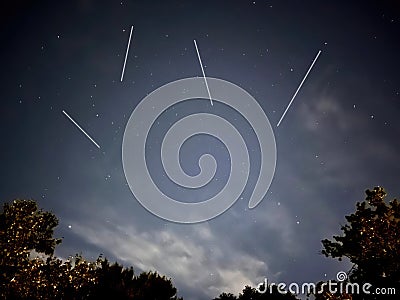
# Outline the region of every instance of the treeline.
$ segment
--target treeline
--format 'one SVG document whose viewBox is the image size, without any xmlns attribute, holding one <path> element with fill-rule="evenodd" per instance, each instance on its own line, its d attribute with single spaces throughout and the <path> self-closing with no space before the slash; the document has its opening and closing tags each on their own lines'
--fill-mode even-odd
<svg viewBox="0 0 400 300">
<path fill-rule="evenodd" d="M 132 267 L 126 268 L 117 263 L 110 263 L 107 259 L 100 257 L 94 262 L 85 260 L 79 255 L 65 261 L 59 259 L 54 256 L 55 246 L 62 241 L 53 237 L 54 228 L 59 224 L 55 214 L 38 209 L 37 203 L 32 200 L 15 200 L 11 204 L 5 203 L 0 218 L 0 299 L 69 299 L 73 300 L 84 299 L 124 299 L 147 300 L 153 299 L 166 300 L 178 300 L 177 291 L 170 279 L 160 275 L 156 272 L 146 272 L 135 275 Z"/>
<path fill-rule="evenodd" d="M 180 300 L 171 279 L 151 271 L 135 275 L 132 267 L 126 268 L 117 263 L 110 263 L 107 259 L 100 256 L 95 262 L 89 261 L 78 255 L 65 261 L 54 256 L 55 247 L 62 241 L 53 237 L 54 228 L 59 224 L 55 214 L 39 209 L 36 202 L 32 200 L 15 200 L 11 203 L 5 203 L 0 214 L 0 299 L 64 299 L 68 300 L 89 299 L 175 300 Z M 322 241 L 323 249 L 321 253 L 328 257 L 339 259 L 348 258 L 353 265 L 342 284 L 371 284 L 370 294 L 345 292 L 328 288 L 330 283 L 339 283 L 334 280 L 316 283 L 319 288 L 308 295 L 318 300 L 339 300 L 352 299 L 356 300 L 391 299 L 399 299 L 400 288 L 400 203 L 396 200 L 385 203 L 386 193 L 383 188 L 378 187 L 366 191 L 367 196 L 365 201 L 356 203 L 356 212 L 346 217 L 347 223 L 341 227 L 342 235 L 333 237 L 333 241 L 326 239 Z M 283 293 L 275 287 L 261 286 L 257 288 L 246 286 L 238 296 L 225 292 L 213 300 L 294 300 L 299 298 L 290 293 Z M 381 293 L 377 294 L 378 289 Z"/>
</svg>

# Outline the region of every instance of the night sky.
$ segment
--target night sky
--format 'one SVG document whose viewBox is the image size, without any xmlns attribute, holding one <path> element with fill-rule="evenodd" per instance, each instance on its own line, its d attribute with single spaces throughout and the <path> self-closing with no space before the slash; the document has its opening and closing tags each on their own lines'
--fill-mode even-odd
<svg viewBox="0 0 400 300">
<path fill-rule="evenodd" d="M 127 266 L 133 265 L 136 272 L 154 270 L 171 277 L 181 296 L 187 299 L 210 299 L 224 291 L 238 293 L 247 283 L 254 286 L 265 278 L 275 282 L 311 282 L 335 278 L 337 271 L 350 269 L 349 261 L 338 262 L 321 256 L 321 240 L 339 233 L 345 216 L 355 210 L 355 202 L 364 200 L 364 190 L 379 185 L 387 190 L 390 198 L 400 197 L 398 150 L 400 146 L 400 6 L 394 1 L 160 1 L 111 1 L 107 4 L 81 0 L 71 1 L 17 1 L 13 4 L 1 4 L 0 32 L 1 86 L 0 110 L 1 166 L 0 194 L 2 203 L 18 198 L 36 199 L 42 208 L 53 211 L 61 220 L 54 235 L 65 238 L 55 252 L 60 258 L 79 253 L 89 259 L 95 259 L 100 253 Z M 216 218 L 196 224 L 179 224 L 164 220 L 147 211 L 134 197 L 125 178 L 121 154 L 124 131 L 132 112 L 142 99 L 161 86 L 179 79 L 203 76 L 194 45 L 194 38 L 198 44 L 206 75 L 231 82 L 247 91 L 256 99 L 269 119 L 276 139 L 277 160 L 275 174 L 267 195 L 255 209 L 248 208 L 251 183 L 232 208 Z M 220 141 L 209 136 L 195 136 L 181 151 L 183 168 L 190 176 L 198 173 L 197 160 L 202 153 L 213 153 L 218 163 L 214 182 L 201 191 L 181 190 L 180 201 L 202 201 L 220 189 L 229 176 L 229 153 Z M 217 100 L 212 107 L 207 99 L 195 99 L 187 105 L 172 107 L 152 130 L 153 143 L 157 145 L 168 126 L 181 116 L 201 110 L 236 119 L 235 114 Z M 148 154 L 150 171 L 165 192 L 175 196 L 174 186 L 165 179 L 158 151 Z M 319 50 L 319 57 L 279 127 L 277 123 Z M 63 113 L 63 109 L 100 145 L 99 150 Z M 134 27 L 123 80 L 120 81 L 131 25 Z M 249 138 L 249 156 L 259 157 L 259 145 Z M 254 182 L 257 174 L 250 172 L 249 181 Z"/>
</svg>

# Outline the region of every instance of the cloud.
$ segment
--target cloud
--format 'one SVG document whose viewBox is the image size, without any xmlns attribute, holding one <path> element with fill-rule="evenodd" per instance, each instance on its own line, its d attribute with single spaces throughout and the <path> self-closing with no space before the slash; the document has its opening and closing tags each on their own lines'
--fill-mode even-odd
<svg viewBox="0 0 400 300">
<path fill-rule="evenodd" d="M 304 122 L 302 122 L 308 130 L 313 131 L 321 130 L 321 124 L 343 131 L 354 125 L 350 121 L 342 107 L 333 98 L 326 95 L 322 95 L 322 96 L 318 98 L 318 101 L 302 102 L 299 109 L 299 113 L 301 116 Z"/>
<path fill-rule="evenodd" d="M 396 149 L 371 125 L 375 120 L 351 98 L 318 84 L 309 87 L 308 96 L 304 102 L 296 100 L 292 113 L 293 120 L 286 120 L 287 126 L 280 128 L 277 137 L 279 154 L 276 175 L 270 190 L 274 192 L 255 209 L 245 211 L 248 202 L 240 200 L 224 214 L 209 222 L 191 225 L 181 225 L 163 222 L 147 213 L 133 198 L 127 188 L 122 192 L 115 175 L 105 190 L 89 190 L 87 204 L 80 203 L 74 208 L 81 215 L 70 221 L 76 241 L 84 241 L 94 249 L 99 249 L 127 266 L 133 265 L 137 271 L 156 270 L 172 279 L 180 294 L 187 299 L 209 299 L 225 291 L 238 294 L 246 284 L 254 286 L 266 277 L 274 281 L 308 280 L 321 280 L 324 273 L 333 274 L 339 269 L 345 270 L 348 266 L 328 262 L 318 253 L 321 249 L 321 240 L 338 233 L 344 214 L 348 213 L 372 177 L 374 170 L 367 162 L 376 158 L 383 162 L 396 160 Z M 102 208 L 93 215 L 93 205 Z M 99 166 L 99 178 L 104 177 L 104 172 Z M 342 192 L 352 187 L 352 193 Z M 322 76 L 321 83 L 327 78 Z"/>
<path fill-rule="evenodd" d="M 106 223 L 98 218 L 87 221 L 71 222 L 74 233 L 85 239 L 89 243 L 105 249 L 125 265 L 132 265 L 137 269 L 146 271 L 153 270 L 172 278 L 173 282 L 180 292 L 187 292 L 200 297 L 214 297 L 225 291 L 237 293 L 241 291 L 245 285 L 256 285 L 266 267 L 266 263 L 237 249 L 228 247 L 227 243 L 218 238 L 207 223 L 198 224 L 184 230 L 175 230 L 166 226 L 156 229 L 141 232 L 132 224 L 117 224 L 110 222 Z"/>
<path fill-rule="evenodd" d="M 308 87 L 304 100 L 298 104 L 296 123 L 301 124 L 300 129 L 305 142 L 299 152 L 302 156 L 310 150 L 315 152 L 315 157 L 321 161 L 321 168 L 314 168 L 320 181 L 326 184 L 340 186 L 352 184 L 354 186 L 364 185 L 369 179 L 374 177 L 374 172 L 379 169 L 379 164 L 389 164 L 396 160 L 397 154 L 396 146 L 390 138 L 390 127 L 382 131 L 382 125 L 388 123 L 377 117 L 385 114 L 386 110 L 390 110 L 390 105 L 368 106 L 360 95 L 384 99 L 384 95 L 376 95 L 376 91 L 362 78 L 348 78 L 342 79 L 347 85 L 355 90 L 359 87 L 364 87 L 359 92 L 335 88 L 330 83 L 332 79 L 332 67 L 327 67 L 319 77 L 315 79 L 316 83 Z"/>
</svg>

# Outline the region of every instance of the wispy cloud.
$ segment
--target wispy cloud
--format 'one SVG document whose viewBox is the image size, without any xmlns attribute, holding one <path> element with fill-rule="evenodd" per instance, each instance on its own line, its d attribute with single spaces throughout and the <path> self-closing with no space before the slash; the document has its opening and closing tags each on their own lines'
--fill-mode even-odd
<svg viewBox="0 0 400 300">
<path fill-rule="evenodd" d="M 192 293 L 209 297 L 214 297 L 223 291 L 238 292 L 242 290 L 245 285 L 255 285 L 260 278 L 260 274 L 267 268 L 265 262 L 251 256 L 237 249 L 229 248 L 226 243 L 217 238 L 211 230 L 207 223 L 200 224 L 193 226 L 182 235 L 167 226 L 163 228 L 140 232 L 133 224 L 115 224 L 108 222 L 106 227 L 101 219 L 95 219 L 85 222 L 71 222 L 74 233 L 85 239 L 90 243 L 98 247 L 106 249 L 120 261 L 127 265 L 131 265 L 141 270 L 155 270 L 172 278 L 175 285 L 178 286 L 178 290 L 188 290 Z"/>
</svg>

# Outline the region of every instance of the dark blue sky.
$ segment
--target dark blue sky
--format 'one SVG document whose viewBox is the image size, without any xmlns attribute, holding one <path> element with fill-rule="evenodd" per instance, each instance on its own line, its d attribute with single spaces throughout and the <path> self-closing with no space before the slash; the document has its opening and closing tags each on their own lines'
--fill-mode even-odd
<svg viewBox="0 0 400 300">
<path fill-rule="evenodd" d="M 153 269 L 172 278 L 181 295 L 188 299 L 210 299 L 222 292 L 239 292 L 246 283 L 254 285 L 268 277 L 271 281 L 304 282 L 334 278 L 338 270 L 349 270 L 349 262 L 335 262 L 320 255 L 321 240 L 338 233 L 345 216 L 355 210 L 355 202 L 364 200 L 364 190 L 379 185 L 385 187 L 391 198 L 398 196 L 400 109 L 400 7 L 394 1 L 111 1 L 107 4 L 82 1 L 21 1 L 16 4 L 1 4 L 1 77 L 0 126 L 2 170 L 0 192 L 2 202 L 18 198 L 34 198 L 45 209 L 53 211 L 61 220 L 56 234 L 65 238 L 56 253 L 63 257 L 80 252 L 90 260 L 102 253 L 127 265 L 133 265 L 137 271 Z M 264 200 L 253 210 L 247 209 L 248 199 L 240 199 L 226 212 L 214 219 L 198 224 L 185 225 L 168 222 L 151 214 L 136 201 L 127 184 L 123 170 L 121 154 L 124 130 L 132 111 L 145 96 L 165 84 L 180 79 L 202 75 L 193 42 L 195 38 L 198 43 L 207 76 L 227 80 L 246 90 L 258 101 L 272 125 L 277 145 L 277 162 L 274 179 Z M 226 152 L 219 141 L 196 138 L 183 154 L 184 169 L 197 164 L 191 153 L 214 151 L 222 169 L 217 174 L 223 183 L 227 175 Z M 319 49 L 323 51 L 280 126 L 275 126 Z M 66 111 L 101 145 L 99 150 L 61 113 Z M 123 82 L 120 78 L 131 24 L 135 26 Z M 200 107 L 194 101 L 180 110 L 188 115 Z M 220 187 L 217 183 L 204 193 L 196 191 L 201 199 Z M 154 166 L 151 171 L 155 174 L 160 166 Z M 218 108 L 223 116 L 223 105 Z"/>
</svg>

